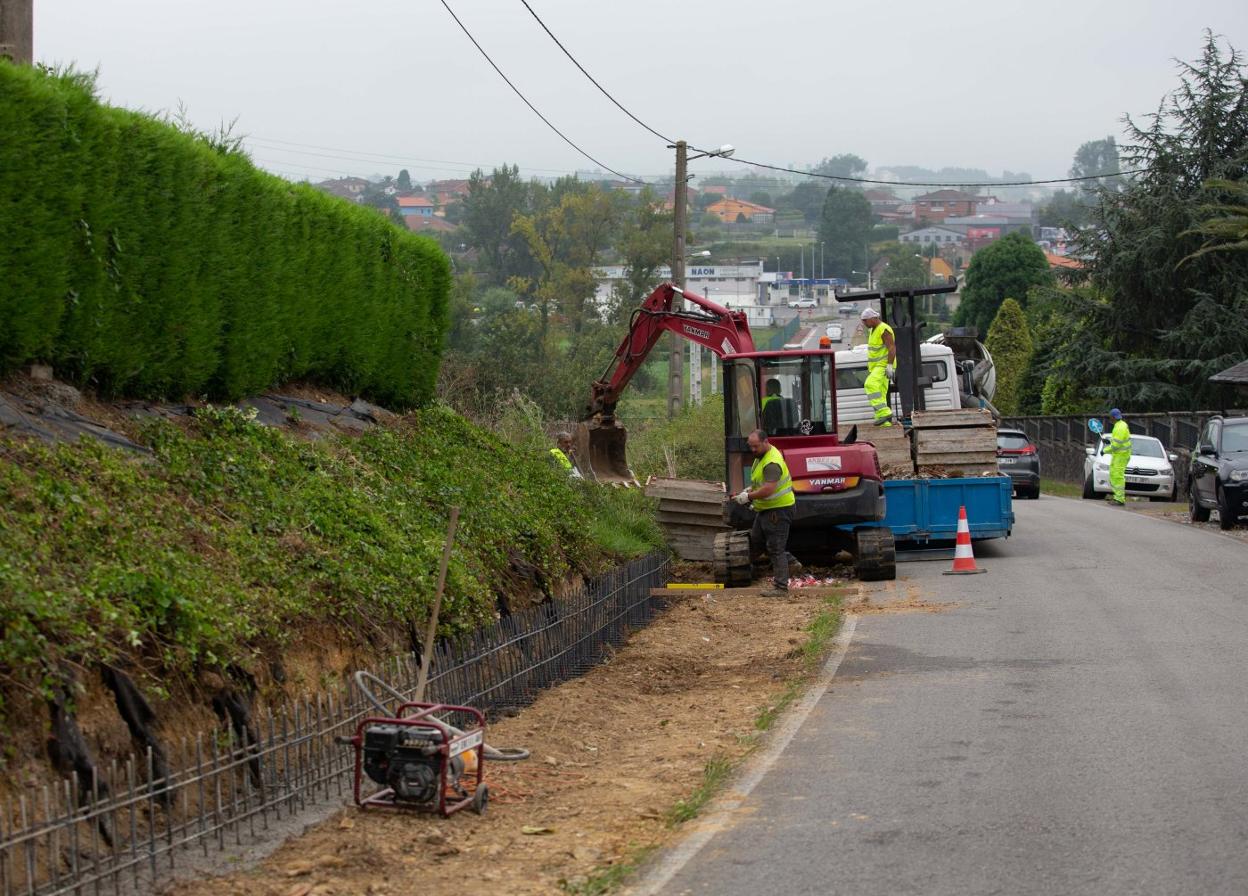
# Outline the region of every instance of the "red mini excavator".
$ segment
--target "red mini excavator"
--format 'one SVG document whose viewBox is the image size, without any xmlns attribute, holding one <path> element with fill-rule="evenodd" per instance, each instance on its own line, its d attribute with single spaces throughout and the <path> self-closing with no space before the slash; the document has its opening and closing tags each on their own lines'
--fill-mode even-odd
<svg viewBox="0 0 1248 896">
<path fill-rule="evenodd" d="M 885 501 L 882 474 L 876 451 L 870 443 L 840 440 L 837 435 L 834 352 L 831 348 L 756 352 L 745 314 L 666 283 L 658 287 L 632 315 L 628 331 L 604 377 L 592 384 L 591 398 L 577 437 L 579 458 L 590 476 L 605 482 L 634 481 L 626 457 L 627 432 L 614 415 L 621 393 L 665 332 L 673 332 L 715 352 L 723 362 L 726 482 L 725 519 L 733 530 L 715 537 L 714 565 L 717 578 L 729 585 L 748 584 L 752 577 L 748 536 L 754 512 L 726 499 L 745 486 L 753 460 L 746 441 L 751 430 L 762 428 L 783 454 L 792 477 L 797 500 L 789 547 L 797 555 L 825 559 L 844 549 L 854 555 L 856 571 L 862 580 L 895 579 L 895 557 L 892 531 L 884 525 Z"/>
</svg>

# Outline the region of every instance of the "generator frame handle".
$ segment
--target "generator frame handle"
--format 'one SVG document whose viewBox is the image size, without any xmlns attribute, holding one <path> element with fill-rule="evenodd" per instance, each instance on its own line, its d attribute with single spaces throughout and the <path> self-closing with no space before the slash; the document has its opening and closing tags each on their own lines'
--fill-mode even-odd
<svg viewBox="0 0 1248 896">
<path fill-rule="evenodd" d="M 452 757 L 473 749 L 477 754 L 476 789 L 483 787 L 484 769 L 484 715 L 476 709 L 451 705 L 418 703 L 413 702 L 400 705 L 398 717 L 366 717 L 358 723 L 354 737 L 346 741 L 355 748 L 353 794 L 356 805 L 362 808 L 375 807 L 394 808 L 396 804 L 392 788 L 384 787 L 366 797 L 361 794 L 364 732 L 369 725 L 380 724 L 436 731 L 442 738 L 435 748 L 441 757 L 436 812 L 446 817 L 472 804 L 472 795 L 452 802 L 447 801 L 447 771 Z M 476 717 L 478 726 L 455 735 L 449 725 L 429 717 L 434 711 L 464 711 Z M 404 718 L 402 713 L 409 708 L 418 708 L 422 710 L 417 716 Z"/>
</svg>

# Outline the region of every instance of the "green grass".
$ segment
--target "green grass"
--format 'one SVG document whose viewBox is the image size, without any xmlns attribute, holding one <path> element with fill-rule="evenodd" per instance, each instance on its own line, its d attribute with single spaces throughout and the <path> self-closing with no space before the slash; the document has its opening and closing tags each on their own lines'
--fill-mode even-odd
<svg viewBox="0 0 1248 896">
<path fill-rule="evenodd" d="M 545 453 L 473 426 L 443 407 L 409 414 L 397 427 L 309 442 L 255 423 L 233 408 L 203 410 L 185 429 L 167 422 L 152 425 L 144 437 L 155 453 L 148 462 L 89 441 L 50 447 L 34 441 L 0 440 L 0 595 L 0 731 L 17 694 L 47 695 L 65 665 L 91 669 L 101 662 L 128 662 L 148 687 L 165 688 L 204 669 L 237 669 L 265 677 L 266 663 L 310 626 L 336 630 L 344 643 L 384 650 L 402 642 L 409 623 L 423 621 L 431 602 L 451 505 L 462 508 L 439 627 L 446 635 L 473 628 L 494 615 L 497 588 L 509 579 L 512 557 L 520 557 L 553 583 L 573 573 L 588 575 L 662 545 L 662 536 L 642 493 L 605 489 L 567 479 Z"/>
<path fill-rule="evenodd" d="M 1070 498 L 1082 498 L 1082 483 L 1078 484 L 1054 480 L 1041 479 L 1040 491 L 1042 495 L 1049 495 Z"/>
</svg>

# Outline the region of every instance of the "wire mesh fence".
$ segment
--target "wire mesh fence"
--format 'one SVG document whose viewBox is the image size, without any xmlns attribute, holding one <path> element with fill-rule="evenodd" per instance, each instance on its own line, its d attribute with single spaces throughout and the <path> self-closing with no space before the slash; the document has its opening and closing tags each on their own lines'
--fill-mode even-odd
<svg viewBox="0 0 1248 896">
<path fill-rule="evenodd" d="M 76 773 L 0 807 L 0 895 L 129 894 L 146 890 L 197 853 L 202 857 L 255 840 L 314 805 L 343 801 L 350 793 L 351 751 L 334 742 L 339 735 L 351 735 L 372 707 L 357 690 L 344 683 L 341 687 L 259 713 L 250 725 L 224 728 L 166 745 L 169 772 L 161 778 L 152 750 L 94 769 L 86 780 Z M 650 591 L 668 582 L 669 560 L 656 553 L 614 570 L 571 595 L 513 613 L 454 642 L 439 643 L 433 658 L 426 699 L 436 702 L 471 705 L 487 712 L 529 704 L 541 690 L 584 673 L 632 631 L 648 623 L 662 603 Z M 394 658 L 371 671 L 405 695 L 414 692 L 419 667 L 410 656 Z"/>
</svg>

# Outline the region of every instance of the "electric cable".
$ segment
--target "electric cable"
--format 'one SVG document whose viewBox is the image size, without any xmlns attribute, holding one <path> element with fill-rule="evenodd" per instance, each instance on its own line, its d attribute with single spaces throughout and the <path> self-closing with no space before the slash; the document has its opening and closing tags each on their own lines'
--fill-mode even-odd
<svg viewBox="0 0 1248 896">
<path fill-rule="evenodd" d="M 1137 169 L 1086 176 L 1010 182 L 968 182 L 962 183 L 893 181 L 816 173 L 744 159 L 735 156 L 723 156 L 712 150 L 701 149 L 690 144 L 689 148 L 695 152 L 711 154 L 735 163 L 804 176 L 847 182 L 877 185 L 917 187 L 984 187 L 1007 186 L 1036 186 L 1069 183 L 1142 173 L 1144 169 Z M 523 5 L 559 48 L 598 90 L 612 103 L 646 131 L 670 144 L 677 142 L 657 131 L 624 106 L 596 80 L 564 45 L 532 8 L 527 0 L 520 0 Z"/>
<path fill-rule="evenodd" d="M 488 54 L 451 8 L 446 0 L 439 0 L 460 28 L 491 66 L 524 103 L 555 133 L 577 152 L 601 168 L 625 180 L 640 184 L 644 181 L 619 172 L 595 158 L 569 138 L 538 110 L 507 76 Z"/>
<path fill-rule="evenodd" d="M 676 141 L 664 135 L 648 125 L 625 107 L 592 76 L 579 62 L 555 35 L 533 9 L 527 0 L 520 0 L 524 6 L 547 34 L 572 62 L 601 93 L 631 119 L 648 132 L 669 144 L 675 143 Z"/>
</svg>

